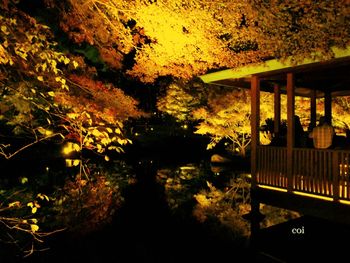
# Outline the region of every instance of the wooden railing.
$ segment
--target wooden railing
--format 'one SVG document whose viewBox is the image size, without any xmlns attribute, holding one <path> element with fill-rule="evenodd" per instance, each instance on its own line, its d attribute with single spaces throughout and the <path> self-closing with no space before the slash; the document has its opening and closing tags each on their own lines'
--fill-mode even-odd
<svg viewBox="0 0 350 263">
<path fill-rule="evenodd" d="M 294 191 L 332 198 L 336 200 L 340 199 L 345 200 L 350 200 L 350 151 L 336 150 L 326 150 L 299 148 L 294 148 L 292 156 L 293 160 L 293 164 L 291 168 L 287 168 L 287 149 L 282 147 L 257 146 L 257 184 L 264 185 L 287 189 L 288 185 L 287 169 L 291 169 L 292 178 L 292 187 L 291 191 Z"/>
<path fill-rule="evenodd" d="M 271 186 L 285 188 L 287 187 L 287 149 L 282 147 L 278 147 L 258 146 L 257 149 L 257 183 L 266 185 Z"/>
</svg>

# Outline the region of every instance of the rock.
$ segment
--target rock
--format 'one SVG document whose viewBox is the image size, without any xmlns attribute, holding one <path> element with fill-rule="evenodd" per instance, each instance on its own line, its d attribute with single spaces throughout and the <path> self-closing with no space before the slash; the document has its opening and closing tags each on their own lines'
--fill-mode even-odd
<svg viewBox="0 0 350 263">
<path fill-rule="evenodd" d="M 228 163 L 232 161 L 232 160 L 226 157 L 222 156 L 218 154 L 213 154 L 211 157 L 211 162 L 214 163 Z"/>
</svg>

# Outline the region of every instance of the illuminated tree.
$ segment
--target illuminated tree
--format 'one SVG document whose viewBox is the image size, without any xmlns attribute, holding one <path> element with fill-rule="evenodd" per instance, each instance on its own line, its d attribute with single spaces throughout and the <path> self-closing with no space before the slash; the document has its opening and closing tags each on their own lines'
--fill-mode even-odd
<svg viewBox="0 0 350 263">
<path fill-rule="evenodd" d="M 245 156 L 247 147 L 250 143 L 251 139 L 251 131 L 250 120 L 251 116 L 250 101 L 250 91 L 236 89 L 219 95 L 214 93 L 209 99 L 208 106 L 199 108 L 193 112 L 194 118 L 201 120 L 201 123 L 198 125 L 196 133 L 201 134 L 207 134 L 212 138 L 207 148 L 211 149 L 225 137 L 233 142 L 233 152 L 236 152 L 236 147 L 240 155 Z M 261 124 L 263 124 L 267 118 L 273 118 L 273 110 L 272 95 L 263 93 L 261 97 L 262 104 L 261 109 Z"/>
<path fill-rule="evenodd" d="M 342 97 L 338 97 L 333 100 L 332 109 L 332 122 L 333 126 L 343 129 L 350 129 L 350 97 L 348 96 L 340 96 Z"/>
<path fill-rule="evenodd" d="M 75 43 L 89 43 L 97 48 L 103 60 L 110 66 L 118 69 L 122 67 L 123 56 L 134 53 L 134 63 L 126 73 L 145 82 L 153 82 L 157 77 L 170 75 L 186 79 L 204 73 L 209 69 L 238 66 L 249 63 L 262 61 L 272 57 L 284 58 L 293 54 L 295 62 L 306 57 L 318 56 L 322 58 L 328 58 L 332 56 L 331 46 L 345 47 L 349 42 L 350 5 L 348 0 L 332 1 L 279 1 L 275 0 L 261 1 L 252 0 L 244 1 L 232 0 L 212 1 L 190 0 L 159 0 L 155 1 L 137 0 L 120 0 L 100 1 L 68 0 L 64 1 L 46 0 L 49 7 L 58 7 L 61 13 L 60 26 Z"/>
<path fill-rule="evenodd" d="M 123 135 L 123 124 L 127 119 L 144 115 L 137 108 L 137 102 L 122 91 L 111 84 L 96 80 L 96 69 L 86 65 L 82 57 L 58 51 L 58 46 L 49 27 L 39 23 L 32 17 L 20 11 L 9 1 L 1 1 L 0 6 L 0 120 L 1 129 L 0 156 L 8 160 L 20 152 L 43 140 L 62 143 L 69 140 L 69 148 L 64 148 L 65 152 L 74 151 L 80 152 L 84 149 L 89 149 L 103 155 L 108 160 L 105 150 L 122 151 L 122 146 L 131 141 Z M 0 226 L 5 227 L 4 236 L 10 237 L 12 242 L 19 243 L 16 237 L 12 235 L 13 231 L 31 236 L 33 241 L 42 242 L 44 237 L 51 233 L 42 232 L 40 219 L 36 214 L 42 203 L 51 201 L 47 195 L 30 193 L 24 184 L 20 190 L 12 189 L 0 191 Z M 81 180 L 81 175 L 85 174 L 87 179 L 96 174 L 84 170 L 85 166 L 81 160 L 72 164 L 80 167 L 77 177 L 78 189 L 73 190 L 80 195 L 83 181 L 87 184 L 87 180 Z M 19 146 L 8 143 L 8 137 L 14 137 L 17 141 L 24 142 Z M 107 187 L 107 182 L 101 184 L 101 194 Z M 32 254 L 35 248 L 31 246 L 26 254 Z M 96 187 L 91 187 L 91 192 L 97 194 Z M 29 179 L 25 177 L 20 180 L 25 184 Z M 19 176 L 10 172 L 5 176 Z M 112 195 L 110 189 L 108 196 Z"/>
<path fill-rule="evenodd" d="M 57 43 L 53 41 L 52 34 L 48 27 L 38 23 L 35 19 L 13 8 L 4 16 L 0 16 L 1 23 L 0 38 L 0 90 L 1 94 L 0 103 L 0 117 L 2 125 L 6 126 L 9 132 L 32 141 L 20 149 L 9 151 L 9 145 L 1 144 L 0 153 L 4 158 L 10 158 L 20 150 L 40 141 L 54 138 L 62 140 L 69 139 L 76 142 L 75 149 L 80 151 L 84 148 L 94 149 L 101 154 L 106 148 L 121 151 L 120 146 L 129 142 L 122 134 L 123 122 L 130 117 L 137 117 L 141 115 L 136 106 L 136 101 L 111 85 L 94 80 L 94 69 L 87 66 L 82 58 L 60 52 L 56 50 Z M 7 6 L 1 6 L 4 10 Z"/>
<path fill-rule="evenodd" d="M 166 89 L 166 94 L 158 99 L 157 106 L 159 110 L 168 114 L 176 118 L 177 121 L 184 122 L 188 121 L 193 120 L 192 111 L 198 107 L 205 102 L 208 91 L 207 87 L 204 87 L 202 83 L 194 81 L 190 82 L 177 81 L 170 84 Z"/>
</svg>

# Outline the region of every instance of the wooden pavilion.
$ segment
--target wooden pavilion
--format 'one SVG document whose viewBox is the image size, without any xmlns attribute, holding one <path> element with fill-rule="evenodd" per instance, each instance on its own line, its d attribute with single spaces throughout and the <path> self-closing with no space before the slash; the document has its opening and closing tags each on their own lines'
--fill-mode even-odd
<svg viewBox="0 0 350 263">
<path fill-rule="evenodd" d="M 331 122 L 332 114 L 332 97 L 350 95 L 350 47 L 345 49 L 333 48 L 334 58 L 324 61 L 313 59 L 306 59 L 301 63 L 294 65 L 291 58 L 281 62 L 277 60 L 270 60 L 258 65 L 249 65 L 235 69 L 229 69 L 204 75 L 200 78 L 206 83 L 213 85 L 247 88 L 251 88 L 251 117 L 251 158 L 252 196 L 258 205 L 261 202 L 313 215 L 350 222 L 350 150 L 332 149 L 296 148 L 294 134 L 295 96 L 310 97 L 310 124 L 313 128 L 316 124 L 316 98 L 325 97 L 325 118 Z M 287 94 L 287 147 L 276 147 L 261 145 L 259 141 L 260 94 L 260 90 L 274 92 L 274 132 L 278 132 L 281 116 L 280 94 Z"/>
</svg>

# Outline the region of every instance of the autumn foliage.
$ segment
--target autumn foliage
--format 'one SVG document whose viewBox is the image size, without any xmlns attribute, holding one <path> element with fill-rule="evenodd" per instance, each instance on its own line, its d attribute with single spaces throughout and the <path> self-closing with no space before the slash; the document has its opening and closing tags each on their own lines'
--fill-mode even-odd
<svg viewBox="0 0 350 263">
<path fill-rule="evenodd" d="M 293 54 L 295 62 L 306 57 L 318 56 L 324 59 L 332 56 L 331 46 L 345 47 L 349 42 L 349 22 L 350 6 L 348 1 L 278 1 L 274 0 L 262 1 L 240 1 L 234 0 L 212 1 L 188 0 L 183 1 L 171 0 L 160 0 L 156 1 L 136 0 L 131 1 L 121 0 L 99 1 L 68 0 L 63 1 L 45 0 L 50 8 L 58 7 L 61 17 L 60 26 L 75 43 L 88 43 L 97 47 L 102 57 L 111 67 L 120 68 L 124 56 L 135 52 L 132 68 L 127 69 L 128 74 L 145 82 L 153 82 L 157 77 L 170 75 L 180 78 L 188 79 L 212 69 L 227 67 L 233 68 L 244 64 L 262 61 L 274 57 L 283 59 Z"/>
<path fill-rule="evenodd" d="M 54 137 L 61 140 L 67 139 L 74 140 L 78 143 L 80 150 L 84 148 L 95 149 L 99 152 L 103 152 L 107 148 L 121 151 L 120 146 L 129 142 L 123 135 L 123 122 L 132 117 L 138 117 L 143 114 L 137 109 L 137 102 L 122 91 L 111 84 L 102 82 L 95 79 L 95 69 L 85 64 L 84 58 L 59 51 L 50 28 L 39 23 L 33 18 L 13 7 L 5 15 L 1 16 L 0 47 L 0 89 L 1 95 L 0 106 L 1 122 L 10 128 L 11 132 L 36 142 Z M 16 152 L 2 145 L 1 154 L 8 159 Z"/>
</svg>

